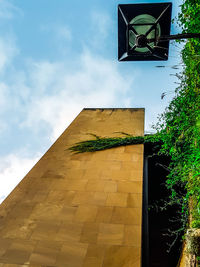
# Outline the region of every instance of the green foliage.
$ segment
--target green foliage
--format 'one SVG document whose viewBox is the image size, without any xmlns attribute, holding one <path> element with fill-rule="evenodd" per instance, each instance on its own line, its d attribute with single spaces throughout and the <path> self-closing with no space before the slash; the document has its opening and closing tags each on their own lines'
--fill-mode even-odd
<svg viewBox="0 0 200 267">
<path fill-rule="evenodd" d="M 161 141 L 159 137 L 159 135 L 155 135 L 139 136 L 136 137 L 129 134 L 123 133 L 127 137 L 116 137 L 110 138 L 95 136 L 93 135 L 96 139 L 89 140 L 80 142 L 71 147 L 70 150 L 77 153 L 90 152 L 103 150 L 115 147 L 117 147 L 125 145 L 142 144 L 147 143 L 155 143 L 155 147 L 160 145 Z"/>
<path fill-rule="evenodd" d="M 192 213 L 192 218 L 191 227 L 200 228 L 200 39 L 189 39 L 186 43 L 182 52 L 182 58 L 185 66 L 184 67 L 183 73 L 178 75 L 180 78 L 180 85 L 176 90 L 176 95 L 160 118 L 160 122 L 155 127 L 161 136 L 163 143 L 161 151 L 171 157 L 171 163 L 170 167 L 171 171 L 168 177 L 167 186 L 171 191 L 172 193 L 171 197 L 173 198 L 176 191 L 177 185 L 187 188 L 186 194 L 183 198 L 182 205 L 182 218 L 187 211 L 189 201 Z M 188 33 L 200 33 L 200 5 L 199 0 L 185 0 L 181 8 L 181 12 L 178 17 L 179 24 L 182 28 L 183 32 Z"/>
</svg>

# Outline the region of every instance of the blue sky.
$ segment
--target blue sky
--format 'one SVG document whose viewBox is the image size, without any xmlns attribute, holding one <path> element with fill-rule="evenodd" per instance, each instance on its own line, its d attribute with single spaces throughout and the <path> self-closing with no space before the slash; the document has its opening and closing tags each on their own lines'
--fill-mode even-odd
<svg viewBox="0 0 200 267">
<path fill-rule="evenodd" d="M 170 47 L 168 62 L 117 62 L 117 5 L 127 3 L 146 3 L 153 2 L 158 3 L 162 1 L 96 0 L 58 0 L 0 0 L 0 148 L 0 202 L 10 192 L 84 107 L 144 107 L 146 111 L 145 124 L 145 131 L 151 131 L 151 125 L 156 122 L 157 115 L 163 111 L 173 96 L 172 92 L 176 87 L 177 81 L 173 75 L 178 71 L 170 68 L 174 65 L 181 64 L 180 53 L 180 48 L 173 44 Z M 173 4 L 173 17 L 177 15 L 179 5 L 183 2 L 175 0 Z M 179 30 L 174 24 L 171 29 L 171 33 L 178 34 Z M 165 98 L 161 100 L 162 92 L 169 92 Z M 162 65 L 166 68 L 157 68 L 156 65 Z"/>
</svg>

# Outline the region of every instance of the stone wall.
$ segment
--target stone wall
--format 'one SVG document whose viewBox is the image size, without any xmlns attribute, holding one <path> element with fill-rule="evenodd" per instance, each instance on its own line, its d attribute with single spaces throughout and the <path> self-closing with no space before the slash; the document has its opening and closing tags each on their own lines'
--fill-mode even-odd
<svg viewBox="0 0 200 267">
<path fill-rule="evenodd" d="M 143 162 L 143 145 L 124 146 L 92 153 L 74 154 L 67 149 L 76 142 L 93 138 L 89 133 L 96 134 L 100 136 L 119 136 L 121 132 L 137 135 L 144 135 L 144 109 L 84 109 L 7 198 L 0 206 L 0 267 L 17 266 L 35 266 L 100 267 L 139 267 L 141 260 L 141 238 L 142 204 Z"/>
</svg>

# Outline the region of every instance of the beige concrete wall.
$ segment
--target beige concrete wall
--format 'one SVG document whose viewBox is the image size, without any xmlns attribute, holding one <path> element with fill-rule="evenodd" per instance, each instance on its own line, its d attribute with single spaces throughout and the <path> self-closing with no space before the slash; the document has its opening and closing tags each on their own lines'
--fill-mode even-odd
<svg viewBox="0 0 200 267">
<path fill-rule="evenodd" d="M 79 115 L 8 197 L 0 206 L 0 267 L 33 266 L 104 267 L 139 267 L 141 259 L 141 235 L 142 201 L 143 157 L 143 145 L 124 146 L 103 151 L 90 153 L 76 154 L 71 153 L 67 148 L 77 142 L 91 138 L 88 132 L 102 136 L 119 136 L 118 131 L 136 135 L 143 135 L 144 129 L 144 109 L 85 109 Z"/>
</svg>

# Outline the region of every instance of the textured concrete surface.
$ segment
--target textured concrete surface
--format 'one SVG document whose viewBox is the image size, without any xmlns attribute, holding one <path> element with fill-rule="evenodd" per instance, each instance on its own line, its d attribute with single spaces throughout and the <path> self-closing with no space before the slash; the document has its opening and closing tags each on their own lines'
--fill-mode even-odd
<svg viewBox="0 0 200 267">
<path fill-rule="evenodd" d="M 137 135 L 143 135 L 144 129 L 144 109 L 84 109 L 67 129 L 0 206 L 0 267 L 33 266 L 101 267 L 139 267 L 141 259 L 141 235 L 142 201 L 143 159 L 143 145 L 125 146 L 98 152 L 78 154 L 71 153 L 67 148 L 79 141 L 94 138 L 89 133 L 96 134 L 100 136 L 119 136 L 121 132 Z"/>
</svg>

